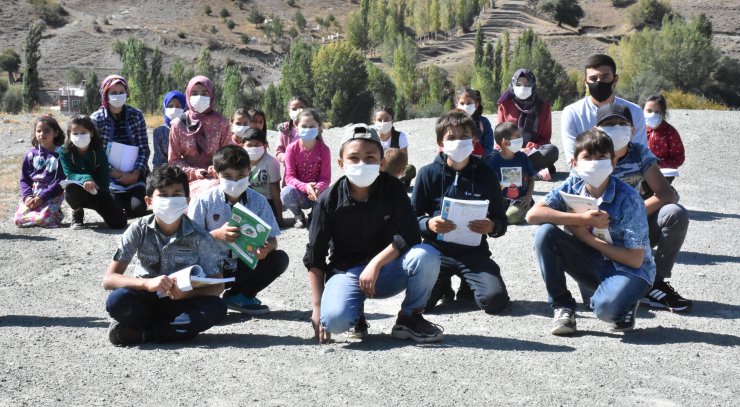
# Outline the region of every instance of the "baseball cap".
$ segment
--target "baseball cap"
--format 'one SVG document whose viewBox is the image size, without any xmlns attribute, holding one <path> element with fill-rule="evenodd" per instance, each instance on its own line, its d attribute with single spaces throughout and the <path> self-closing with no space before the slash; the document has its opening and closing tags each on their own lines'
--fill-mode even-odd
<svg viewBox="0 0 740 407">
<path fill-rule="evenodd" d="M 359 124 L 352 127 L 348 128 L 343 136 L 341 145 L 353 140 L 366 140 L 371 141 L 377 143 L 380 147 L 382 152 L 383 149 L 381 141 L 376 129 L 369 125 L 363 124 Z"/>
<path fill-rule="evenodd" d="M 628 107 L 620 104 L 612 103 L 600 107 L 597 111 L 597 125 L 599 125 L 604 121 L 608 119 L 613 117 L 617 117 L 622 119 L 628 122 L 632 125 L 633 123 L 632 116 L 630 111 Z"/>
</svg>

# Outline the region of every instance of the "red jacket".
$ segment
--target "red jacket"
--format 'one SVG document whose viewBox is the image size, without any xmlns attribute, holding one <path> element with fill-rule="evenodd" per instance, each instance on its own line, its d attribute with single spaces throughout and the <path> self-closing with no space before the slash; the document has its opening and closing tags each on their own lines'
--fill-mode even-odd
<svg viewBox="0 0 740 407">
<path fill-rule="evenodd" d="M 677 168 L 683 164 L 685 160 L 685 152 L 683 144 L 679 134 L 676 129 L 664 120 L 656 129 L 651 129 L 647 126 L 648 147 L 653 153 L 660 160 L 658 164 L 660 168 Z"/>
<path fill-rule="evenodd" d="M 539 113 L 536 136 L 528 142 L 536 144 L 536 148 L 551 143 L 552 124 L 551 115 L 551 107 L 549 103 L 543 101 Z M 513 98 L 509 98 L 498 105 L 498 111 L 497 122 L 500 123 L 505 121 L 517 124 L 521 113 L 515 104 Z"/>
</svg>

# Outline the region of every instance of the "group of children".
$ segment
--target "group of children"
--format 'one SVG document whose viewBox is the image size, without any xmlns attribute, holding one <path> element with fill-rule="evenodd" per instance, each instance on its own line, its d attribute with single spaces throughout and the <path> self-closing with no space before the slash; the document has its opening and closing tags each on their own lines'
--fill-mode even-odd
<svg viewBox="0 0 740 407">
<path fill-rule="evenodd" d="M 487 242 L 505 234 L 509 223 L 541 224 L 535 236 L 535 251 L 554 315 L 552 333 L 560 336 L 576 332 L 575 302 L 564 281 L 567 272 L 579 283 L 582 296 L 598 318 L 610 322 L 616 331 L 632 330 L 639 302 L 680 312 L 692 305 L 666 282 L 686 233 L 688 215 L 657 165 L 666 161 L 680 164 L 681 159 L 656 158 L 646 145 L 636 143 L 643 114 L 633 117 L 634 105 L 598 91 L 606 81 L 599 76 L 609 69 L 614 77 L 617 69 L 600 55 L 586 67 L 586 84 L 595 91 L 578 103 L 600 104 L 577 122 L 585 127 L 572 140 L 571 176 L 539 202 L 533 200 L 535 174 L 522 141 L 521 128 L 505 121 L 494 127 L 480 114 L 479 94 L 468 89 L 460 94 L 457 108 L 439 117 L 435 130 L 439 154 L 418 172 L 408 164 L 408 136 L 393 127 L 393 110 L 382 106 L 373 113 L 371 125 L 357 125 L 345 131 L 337 156 L 344 175 L 331 185 L 331 152 L 323 141 L 321 116 L 301 97 L 292 98 L 288 107 L 290 119 L 279 126 L 280 135 L 275 157 L 269 155 L 264 112 L 238 109 L 228 121 L 228 138 L 216 143 L 199 135 L 205 125 L 221 138 L 223 121 L 212 114 L 213 90 L 203 79 L 193 78 L 185 95 L 172 91 L 164 97 L 165 124 L 154 132 L 154 170 L 138 165 L 126 174 L 109 165 L 105 147 L 109 139 L 136 145 L 137 139 L 129 129 L 138 127 L 135 110 L 120 102 L 129 93 L 124 80 L 107 77 L 100 89 L 105 102 L 97 121 L 80 115 L 71 119 L 66 136 L 52 116 L 39 116 L 34 125 L 33 149 L 25 157 L 21 178 L 21 198 L 15 220 L 18 226 L 58 226 L 62 219 L 61 204 L 65 198 L 72 209 L 73 225 L 82 223 L 82 208 L 94 208 L 113 229 L 126 227 L 126 217 L 137 217 L 140 199 L 153 213 L 130 223 L 103 280 L 105 289 L 112 290 L 106 308 L 114 320 L 109 330 L 110 341 L 118 346 L 189 338 L 219 323 L 229 309 L 256 315 L 270 311 L 256 296 L 288 269 L 288 255 L 278 248 L 283 206 L 294 214 L 296 226 L 309 228 L 304 264 L 308 271 L 313 311 L 311 319 L 316 339 L 322 342 L 343 331 L 361 339 L 369 333 L 363 305 L 366 298 L 386 298 L 405 291 L 405 297 L 391 333 L 392 337 L 430 343 L 443 339 L 443 329 L 421 316 L 442 301 L 467 301 L 490 314 L 500 313 L 510 302 L 508 291 Z M 241 230 L 227 223 L 237 202 L 246 207 L 271 227 L 266 244 L 254 251 L 259 262 L 253 270 L 226 245 L 237 238 Z M 676 154 L 678 134 L 666 121 L 666 100 L 657 96 L 644 104 L 650 138 L 658 151 Z M 486 216 L 458 225 L 442 214 L 444 198 L 487 202 Z M 234 282 L 181 291 L 171 273 L 191 265 L 199 265 L 206 277 L 234 277 Z M 574 214 L 563 194 L 595 198 L 599 208 Z M 462 228 L 481 236 L 477 245 L 453 243 L 440 237 Z M 141 183 L 142 196 L 129 187 L 123 200 L 108 190 L 116 183 L 129 186 Z M 123 275 L 135 253 L 139 260 L 132 276 Z M 193 187 L 208 179 L 211 185 L 194 196 Z M 456 296 L 451 287 L 452 275 L 462 280 Z M 608 230 L 608 240 L 593 230 Z M 410 199 L 407 188 L 416 177 Z M 566 116 L 579 107 L 568 106 Z M 575 120 L 566 118 L 565 128 Z"/>
</svg>

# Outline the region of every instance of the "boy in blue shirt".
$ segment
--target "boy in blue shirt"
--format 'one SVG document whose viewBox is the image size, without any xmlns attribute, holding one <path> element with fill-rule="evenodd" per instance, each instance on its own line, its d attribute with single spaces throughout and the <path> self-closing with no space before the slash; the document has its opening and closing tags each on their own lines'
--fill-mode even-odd
<svg viewBox="0 0 740 407">
<path fill-rule="evenodd" d="M 520 130 L 516 124 L 509 122 L 502 122 L 495 127 L 494 134 L 495 140 L 501 151 L 493 154 L 484 161 L 495 173 L 501 186 L 508 224 L 517 224 L 524 221 L 524 217 L 533 203 L 532 195 L 534 190 L 535 172 L 530 161 L 525 153 L 521 151 L 523 141 Z"/>
<path fill-rule="evenodd" d="M 113 290 L 106 302 L 107 311 L 114 319 L 109 328 L 109 339 L 114 345 L 121 346 L 134 345 L 149 341 L 162 342 L 189 339 L 219 323 L 226 313 L 226 306 L 219 296 L 223 289 L 223 283 L 183 292 L 169 275 L 189 266 L 199 265 L 208 277 L 220 278 L 216 243 L 206 231 L 190 222 L 186 215 L 189 197 L 189 186 L 186 174 L 178 167 L 165 164 L 155 169 L 147 178 L 145 202 L 153 209 L 153 214 L 139 219 L 131 224 L 123 235 L 118 249 L 103 278 L 103 288 Z M 136 253 L 139 260 L 132 277 L 123 274 Z M 165 298 L 158 298 L 157 292 L 166 293 Z"/>
<path fill-rule="evenodd" d="M 535 236 L 536 257 L 548 292 L 548 300 L 554 310 L 551 333 L 555 335 L 570 335 L 576 332 L 576 302 L 567 288 L 565 274 L 569 274 L 581 285 L 594 291 L 589 304 L 599 319 L 612 323 L 612 330 L 620 332 L 633 330 L 638 305 L 653 283 L 655 268 L 649 245 L 647 218 L 645 207 L 639 194 L 628 185 L 611 175 L 616 159 L 611 139 L 601 130 L 593 129 L 576 136 L 572 165 L 575 172 L 563 184 L 549 193 L 542 202 L 537 202 L 527 215 L 527 222 L 540 225 Z M 577 213 L 571 213 L 560 191 L 570 194 L 596 198 L 600 209 Z M 593 235 L 590 228 L 607 228 L 613 243 L 609 243 Z M 564 225 L 570 234 L 555 225 Z"/>
<path fill-rule="evenodd" d="M 671 277 L 671 272 L 687 234 L 689 222 L 688 211 L 678 203 L 678 195 L 660 171 L 657 158 L 645 145 L 632 142 L 635 132 L 631 111 L 623 105 L 611 104 L 600 107 L 597 112 L 597 126 L 610 136 L 614 145 L 617 162 L 613 175 L 626 183 L 639 192 L 643 180 L 653 193 L 644 197 L 649 228 L 650 246 L 656 248 L 654 256 L 656 267 L 656 276 L 654 284 L 642 302 L 653 307 L 679 312 L 691 310 L 693 302 L 684 298 L 665 280 Z"/>
<path fill-rule="evenodd" d="M 219 185 L 199 195 L 190 207 L 189 215 L 193 223 L 206 229 L 218 241 L 218 250 L 224 275 L 228 277 L 235 277 L 235 282 L 224 294 L 224 300 L 230 309 L 253 315 L 269 313 L 269 307 L 256 298 L 257 294 L 268 286 L 286 270 L 289 262 L 288 256 L 283 250 L 277 250 L 278 245 L 276 237 L 280 234 L 280 229 L 268 201 L 258 192 L 248 187 L 251 170 L 249 154 L 242 148 L 233 144 L 219 148 L 213 156 L 213 166 L 219 177 Z M 254 271 L 231 252 L 225 242 L 234 242 L 239 235 L 239 229 L 228 224 L 232 209 L 237 201 L 270 225 L 271 229 L 264 247 L 257 249 L 256 254 L 259 261 Z"/>
</svg>

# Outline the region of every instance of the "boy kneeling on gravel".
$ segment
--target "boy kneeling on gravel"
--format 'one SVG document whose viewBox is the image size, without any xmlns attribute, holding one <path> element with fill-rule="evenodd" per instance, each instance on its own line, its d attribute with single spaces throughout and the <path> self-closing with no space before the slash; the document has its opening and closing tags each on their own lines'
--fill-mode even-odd
<svg viewBox="0 0 740 407">
<path fill-rule="evenodd" d="M 153 170 L 147 179 L 145 203 L 153 209 L 153 214 L 139 219 L 131 224 L 122 236 L 120 244 L 103 278 L 103 288 L 114 291 L 107 298 L 106 309 L 113 319 L 109 329 L 109 339 L 114 345 L 121 346 L 134 345 L 149 341 L 164 342 L 189 339 L 219 323 L 226 314 L 226 305 L 219 296 L 223 289 L 223 284 L 216 284 L 183 292 L 170 274 L 194 265 L 200 266 L 207 277 L 220 278 L 218 248 L 212 237 L 205 231 L 192 223 L 185 214 L 188 208 L 189 190 L 187 175 L 178 166 L 164 165 Z M 135 254 L 140 259 L 133 276 L 122 275 Z M 164 298 L 159 298 L 158 293 L 164 294 Z"/>
<path fill-rule="evenodd" d="M 529 224 L 541 224 L 535 235 L 536 256 L 548 293 L 548 300 L 555 312 L 550 333 L 557 335 L 570 335 L 576 332 L 576 302 L 567 288 L 565 274 L 570 274 L 580 285 L 595 291 L 590 300 L 590 307 L 599 319 L 612 323 L 612 331 L 622 332 L 634 329 L 637 306 L 651 287 L 656 271 L 649 244 L 646 208 L 639 194 L 627 184 L 611 175 L 617 160 L 611 138 L 601 130 L 591 128 L 576 137 L 572 165 L 575 173 L 547 195 L 543 202 L 537 202 L 527 215 Z M 597 199 L 598 210 L 590 210 L 580 213 L 571 212 L 562 193 Z M 608 233 L 600 232 L 601 238 L 591 233 L 594 228 L 608 229 Z M 556 226 L 564 225 L 570 234 Z"/>
<path fill-rule="evenodd" d="M 312 322 L 317 340 L 322 343 L 330 339 L 330 335 L 347 331 L 354 327 L 354 336 L 360 338 L 367 335 L 367 324 L 361 312 L 366 298 L 388 298 L 406 290 L 406 295 L 391 334 L 396 339 L 411 339 L 418 342 L 433 342 L 442 340 L 443 333 L 440 327 L 425 320 L 421 314 L 429 297 L 440 268 L 439 254 L 433 247 L 422 244 L 415 217 L 403 183 L 391 175 L 380 171 L 383 161 L 383 148 L 376 130 L 368 127 L 358 126 L 348 130 L 340 147 L 338 164 L 346 174 L 319 196 L 309 231 L 309 240 L 304 260 L 309 272 L 313 309 Z"/>
</svg>

